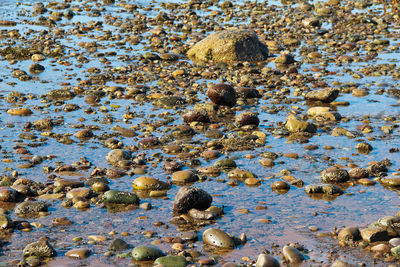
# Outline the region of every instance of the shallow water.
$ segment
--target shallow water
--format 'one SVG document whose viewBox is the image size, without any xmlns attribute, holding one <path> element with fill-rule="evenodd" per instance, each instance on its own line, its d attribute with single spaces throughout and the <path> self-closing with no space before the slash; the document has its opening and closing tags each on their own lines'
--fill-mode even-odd
<svg viewBox="0 0 400 267">
<path fill-rule="evenodd" d="M 273 249 L 273 243 L 281 246 L 293 242 L 299 242 L 309 251 L 307 255 L 316 266 L 331 263 L 330 253 L 335 250 L 339 257 L 346 256 L 349 261 L 370 264 L 373 259 L 373 255 L 359 249 L 350 251 L 338 247 L 336 241 L 329 237 L 319 237 L 307 228 L 314 225 L 321 229 L 316 233 L 328 233 L 336 227 L 351 226 L 364 226 L 384 216 L 396 214 L 400 202 L 398 192 L 385 189 L 379 184 L 369 187 L 356 184 L 347 188 L 344 194 L 331 201 L 309 198 L 302 189 L 292 186 L 286 194 L 280 195 L 270 189 L 272 182 L 281 178 L 280 172 L 284 169 L 307 184 L 320 183 L 320 172 L 334 164 L 346 166 L 350 161 L 362 167 L 367 167 L 368 162 L 389 158 L 392 163 L 389 173 L 396 172 L 400 163 L 398 155 L 389 153 L 389 148 L 396 148 L 400 146 L 399 132 L 396 127 L 391 135 L 384 135 L 380 127 L 386 125 L 398 125 L 398 121 L 384 121 L 388 117 L 399 118 L 399 100 L 386 94 L 376 95 L 377 90 L 398 87 L 398 81 L 389 76 L 355 78 L 342 70 L 346 69 L 357 70 L 368 65 L 386 63 L 398 58 L 399 54 L 385 49 L 376 59 L 366 62 L 338 65 L 331 63 L 326 67 L 326 71 L 337 71 L 338 75 L 323 76 L 326 82 L 358 83 L 370 89 L 370 94 L 364 97 L 357 97 L 342 92 L 337 101 L 347 101 L 351 105 L 337 107 L 338 113 L 351 120 L 339 122 L 335 125 L 354 131 L 367 116 L 375 130 L 357 138 L 334 137 L 320 129 L 308 142 L 320 146 L 317 150 L 309 151 L 302 149 L 304 145 L 268 134 L 266 145 L 253 150 L 228 153 L 222 157 L 236 157 L 237 166 L 250 171 L 263 180 L 259 187 L 248 187 L 243 182 L 234 188 L 213 178 L 196 184 L 214 196 L 213 205 L 224 207 L 225 215 L 212 225 L 236 236 L 246 232 L 248 243 L 220 256 L 225 260 L 245 263 L 247 256 L 252 262 L 265 248 L 279 257 L 279 250 Z M 113 132 L 112 128 L 117 125 L 128 128 L 133 125 L 149 124 L 158 120 L 157 115 L 169 111 L 174 121 L 168 125 L 159 127 L 153 135 L 161 137 L 166 128 L 183 123 L 179 111 L 160 108 L 148 103 L 140 103 L 131 100 L 102 98 L 101 103 L 109 109 L 105 112 L 94 106 L 95 113 L 87 114 L 83 112 L 88 106 L 81 95 L 60 103 L 42 102 L 40 96 L 53 89 L 60 89 L 64 86 L 77 86 L 80 80 L 89 79 L 88 68 L 97 67 L 104 73 L 116 68 L 139 64 L 137 56 L 151 50 L 145 43 L 117 45 L 118 41 L 101 41 L 95 36 L 102 36 L 106 29 L 117 35 L 119 28 L 103 23 L 104 28 L 90 31 L 84 34 L 55 39 L 65 47 L 66 56 L 58 59 L 49 58 L 40 63 L 47 68 L 40 75 L 32 75 L 33 80 L 22 82 L 10 75 L 15 68 L 27 71 L 32 60 L 21 60 L 12 65 L 4 58 L 0 61 L 1 81 L 0 94 L 4 97 L 14 90 L 38 97 L 23 103 L 9 103 L 2 99 L 0 110 L 0 131 L 2 159 L 13 159 L 10 163 L 1 162 L 2 174 L 8 174 L 17 169 L 20 176 L 39 182 L 51 182 L 42 170 L 42 166 L 54 166 L 58 163 L 71 164 L 84 157 L 95 166 L 102 168 L 110 168 L 104 157 L 109 151 L 97 137 L 83 142 L 71 136 L 75 143 L 69 145 L 61 144 L 53 138 L 41 137 L 41 131 L 31 130 L 38 137 L 37 141 L 21 139 L 18 135 L 22 133 L 26 122 L 32 122 L 41 118 L 62 119 L 64 123 L 53 128 L 52 133 L 63 134 L 76 132 L 74 125 L 99 125 L 101 129 L 93 131 L 96 137 Z M 132 260 L 105 256 L 109 241 L 99 244 L 88 244 L 87 235 L 105 235 L 114 230 L 120 238 L 123 231 L 131 234 L 121 238 L 133 245 L 146 244 L 165 236 L 175 236 L 178 232 L 177 228 L 169 222 L 172 218 L 172 204 L 179 187 L 174 185 L 168 192 L 167 199 L 141 199 L 152 204 L 153 209 L 147 211 L 140 209 L 114 213 L 93 204 L 88 211 L 79 211 L 74 208 L 63 208 L 60 201 L 51 201 L 50 216 L 27 221 L 40 223 L 45 226 L 26 233 L 18 230 L 4 239 L 8 242 L 3 248 L 0 261 L 21 260 L 23 247 L 28 243 L 44 235 L 50 238 L 60 256 L 49 262 L 48 266 L 74 266 L 75 263 L 63 256 L 66 250 L 78 247 L 89 247 L 93 254 L 78 264 L 95 266 L 108 265 L 128 266 Z M 122 20 L 135 17 L 135 13 L 127 12 L 117 5 L 103 5 L 101 1 L 71 1 L 72 7 L 81 8 L 72 19 L 61 18 L 56 27 L 69 31 L 79 23 L 85 25 L 104 20 L 106 15 L 117 16 Z M 0 32 L 18 29 L 23 36 L 32 28 L 33 35 L 40 35 L 42 30 L 53 31 L 57 28 L 29 25 L 20 20 L 38 20 L 35 16 L 31 17 L 32 4 L 43 1 L 25 1 L 16 6 L 13 0 L 3 0 L 0 4 L 0 19 L 8 19 L 20 22 L 14 27 L 0 27 Z M 267 132 L 279 122 L 283 122 L 294 105 L 304 110 L 309 108 L 304 101 L 295 104 L 276 104 L 272 98 L 258 100 L 258 104 L 245 106 L 245 109 L 259 112 L 260 123 L 259 130 Z M 17 145 L 27 146 L 32 155 L 55 156 L 32 168 L 22 169 L 18 165 L 28 162 L 12 152 Z M 160 164 L 152 156 L 160 151 L 165 157 L 175 157 L 163 154 L 161 148 L 143 151 L 148 159 L 147 174 L 165 181 L 167 175 Z M 275 161 L 280 163 L 271 168 L 264 168 L 258 162 L 261 154 L 267 151 L 282 153 L 299 153 L 299 159 L 280 157 Z M 110 181 L 110 189 L 132 191 L 132 180 L 138 176 L 126 176 Z M 159 7 L 159 3 L 152 1 L 124 1 L 138 5 L 137 13 L 153 16 L 158 14 L 158 9 L 146 10 L 150 6 Z M 358 154 L 354 146 L 361 140 L 365 141 L 369 137 L 376 138 L 371 143 L 375 149 L 367 155 Z M 18 104 L 33 109 L 33 115 L 26 117 L 12 116 L 5 112 Z M 121 61 L 115 56 L 106 56 L 110 64 L 101 63 L 95 54 L 116 51 L 118 56 L 129 55 L 129 60 Z M 64 227 L 51 227 L 52 220 L 58 217 L 67 217 L 74 221 L 73 226 Z M 104 47 L 90 54 L 78 43 L 95 41 Z M 118 137 L 127 146 L 136 145 L 141 138 L 151 134 L 138 132 L 142 136 L 131 138 Z M 0 48 L 17 44 L 27 44 L 17 39 L 5 38 L 0 40 Z M 157 74 L 147 73 L 151 80 L 145 85 L 163 87 Z M 125 124 L 122 119 L 128 108 L 137 114 L 130 124 Z M 66 113 L 60 109 L 65 103 L 77 104 L 81 109 Z M 203 253 L 202 259 L 214 254 L 203 249 L 202 242 L 196 242 L 192 246 Z M 266 113 L 263 107 L 275 106 L 284 106 L 283 110 L 275 114 Z M 198 79 L 192 82 L 203 88 L 217 80 Z M 245 18 L 234 18 L 225 24 L 231 26 L 244 25 Z M 81 53 L 90 60 L 86 63 L 79 63 L 75 57 L 70 55 L 75 52 Z M 313 73 L 309 69 L 318 63 L 303 63 L 298 72 Z M 90 11 L 84 11 L 83 6 L 100 10 L 100 17 L 92 17 Z M 150 240 L 142 235 L 143 230 L 152 230 L 158 233 Z M 163 67 L 172 70 L 178 69 L 181 61 L 191 61 L 185 58 L 180 61 Z M 266 5 L 276 5 L 277 11 L 286 9 L 279 2 L 269 1 Z M 207 140 L 200 132 L 192 138 L 192 142 Z M 73 244 L 72 237 L 81 236 L 85 239 L 82 244 Z M 168 228 L 154 227 L 153 223 L 159 221 L 166 223 Z M 209 161 L 199 158 L 203 166 L 211 166 L 216 160 Z M 170 245 L 165 243 L 156 245 L 165 251 L 171 250 Z M 198 99 L 208 101 L 203 91 L 197 91 Z M 79 177 L 89 178 L 90 171 L 81 171 Z M 206 17 L 210 12 L 199 10 L 196 15 Z M 388 266 L 382 260 L 378 260 L 375 266 Z M 324 150 L 322 146 L 332 145 L 334 150 Z M 259 205 L 268 206 L 267 210 L 256 210 Z M 197 229 L 200 240 L 202 231 L 210 226 Z M 244 158 L 244 154 L 253 154 L 255 159 Z M 179 94 L 186 89 L 176 84 Z M 228 180 L 226 172 L 217 178 Z M 272 223 L 261 223 L 259 219 L 269 219 Z M 117 85 L 124 86 L 115 82 L 107 82 L 107 86 Z M 391 45 L 399 46 L 398 40 L 391 40 Z M 111 117 L 115 119 L 110 123 L 101 123 Z M 249 210 L 247 215 L 238 211 L 244 208 Z M 297 51 L 293 51 L 297 58 L 302 58 Z M 289 87 L 290 93 L 291 98 L 295 89 Z M 333 162 L 325 161 L 324 157 L 332 158 Z M 189 141 L 181 141 L 182 145 L 189 145 Z M 184 109 L 192 109 L 193 105 L 189 104 Z M 31 145 L 36 143 L 44 143 L 37 147 Z M 398 27 L 393 27 L 393 32 L 398 32 Z M 145 31 L 143 38 L 151 34 Z M 13 220 L 19 219 L 12 213 Z M 240 5 L 244 2 L 233 2 Z"/>
</svg>

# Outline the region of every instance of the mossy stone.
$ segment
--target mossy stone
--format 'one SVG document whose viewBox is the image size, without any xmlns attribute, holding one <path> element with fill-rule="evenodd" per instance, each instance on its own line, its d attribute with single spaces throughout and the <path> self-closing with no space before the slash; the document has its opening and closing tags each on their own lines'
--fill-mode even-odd
<svg viewBox="0 0 400 267">
<path fill-rule="evenodd" d="M 185 267 L 187 264 L 185 257 L 181 256 L 175 256 L 170 255 L 166 256 L 160 257 L 155 260 L 154 265 L 162 265 L 166 267 Z"/>
<path fill-rule="evenodd" d="M 147 246 L 136 246 L 132 251 L 132 257 L 137 261 L 150 260 L 154 260 L 165 255 L 164 252 L 159 249 L 155 247 Z"/>
</svg>

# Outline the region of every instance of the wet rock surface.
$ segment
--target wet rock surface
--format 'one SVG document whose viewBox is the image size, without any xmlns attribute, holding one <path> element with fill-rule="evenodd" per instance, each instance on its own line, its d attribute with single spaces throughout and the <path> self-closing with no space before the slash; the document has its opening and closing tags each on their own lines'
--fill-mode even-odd
<svg viewBox="0 0 400 267">
<path fill-rule="evenodd" d="M 179 214 L 185 213 L 191 209 L 195 208 L 201 210 L 205 210 L 211 205 L 212 201 L 212 196 L 205 191 L 199 188 L 195 187 L 189 187 L 185 186 L 180 189 L 176 195 L 173 206 L 173 212 Z"/>
<path fill-rule="evenodd" d="M 268 56 L 268 47 L 259 41 L 255 32 L 248 30 L 226 30 L 224 31 L 214 33 L 193 46 L 187 53 L 188 57 L 198 61 L 207 61 L 211 60 L 215 62 L 253 61 L 260 61 L 265 60 Z"/>
<path fill-rule="evenodd" d="M 41 238 L 40 240 L 29 244 L 24 247 L 22 254 L 23 252 L 24 257 L 34 256 L 43 257 L 55 257 L 57 254 L 53 247 L 46 238 Z"/>
</svg>

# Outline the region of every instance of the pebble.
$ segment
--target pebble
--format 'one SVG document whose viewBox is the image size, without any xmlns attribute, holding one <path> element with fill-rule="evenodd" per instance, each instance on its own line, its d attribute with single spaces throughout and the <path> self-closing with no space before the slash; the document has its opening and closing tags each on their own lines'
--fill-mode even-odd
<svg viewBox="0 0 400 267">
<path fill-rule="evenodd" d="M 172 181 L 179 184 L 183 184 L 192 183 L 198 180 L 198 176 L 195 174 L 193 170 L 182 170 L 173 173 L 171 179 Z"/>
<path fill-rule="evenodd" d="M 361 237 L 359 229 L 355 227 L 346 227 L 339 232 L 338 237 L 339 240 L 347 242 L 348 241 L 357 241 L 361 239 Z"/>
<path fill-rule="evenodd" d="M 14 212 L 17 216 L 22 217 L 33 217 L 38 216 L 40 212 L 47 212 L 48 208 L 48 207 L 47 203 L 40 201 L 27 201 L 19 204 L 15 207 Z"/>
<path fill-rule="evenodd" d="M 235 246 L 235 244 L 233 240 L 228 234 L 221 230 L 215 228 L 211 228 L 206 230 L 203 232 L 203 243 L 209 245 L 221 248 L 229 249 L 233 249 Z"/>
<path fill-rule="evenodd" d="M 395 247 L 400 246 L 400 238 L 392 238 L 389 240 L 389 244 L 393 247 Z"/>
<path fill-rule="evenodd" d="M 283 255 L 287 261 L 288 260 L 291 264 L 298 264 L 306 260 L 303 254 L 295 248 L 290 246 L 286 246 L 288 245 L 284 246 L 282 251 Z"/>
<path fill-rule="evenodd" d="M 32 114 L 32 111 L 28 108 L 12 108 L 7 111 L 7 113 L 11 115 L 22 116 L 27 116 Z"/>
<path fill-rule="evenodd" d="M 305 99 L 310 100 L 316 101 L 320 101 L 325 103 L 329 103 L 335 100 L 338 96 L 339 92 L 337 89 L 332 88 L 329 88 L 325 89 L 321 89 L 313 91 L 308 92 L 305 96 Z"/>
<path fill-rule="evenodd" d="M 207 96 L 209 97 L 212 102 L 218 105 L 233 106 L 236 104 L 236 93 L 234 89 L 231 85 L 225 84 L 215 84 L 210 86 L 207 92 Z"/>
<path fill-rule="evenodd" d="M 279 261 L 274 257 L 270 255 L 264 254 L 260 254 L 257 259 L 256 266 L 257 267 L 279 267 L 280 265 Z"/>
<path fill-rule="evenodd" d="M 159 248 L 148 246 L 138 246 L 133 249 L 131 254 L 132 254 L 133 259 L 137 261 L 151 260 L 155 260 L 160 257 L 162 257 L 165 255 L 163 251 L 162 252 Z"/>
<path fill-rule="evenodd" d="M 255 32 L 251 30 L 243 29 L 229 29 L 222 31 L 214 32 L 188 50 L 187 55 L 190 58 L 194 61 L 200 61 L 205 62 L 209 61 L 231 63 L 237 61 L 264 61 L 268 56 L 268 50 L 267 46 L 260 42 Z M 226 4 L 230 2 L 222 2 Z M 241 47 L 240 51 L 237 47 Z"/>
<path fill-rule="evenodd" d="M 258 115 L 256 112 L 244 112 L 240 114 L 235 118 L 235 124 L 239 127 L 250 125 L 258 126 L 260 122 Z"/>
<path fill-rule="evenodd" d="M 348 181 L 350 177 L 347 171 L 343 169 L 335 168 L 328 168 L 321 173 L 322 178 L 322 182 L 327 183 L 342 183 Z"/>
<path fill-rule="evenodd" d="M 89 249 L 83 248 L 79 248 L 77 249 L 73 249 L 66 252 L 65 256 L 70 257 L 68 258 L 79 259 L 85 259 L 89 257 L 91 253 Z"/>
<path fill-rule="evenodd" d="M 194 187 L 183 186 L 177 193 L 173 205 L 173 213 L 179 214 L 183 214 L 193 208 L 200 210 L 204 210 L 211 206 L 212 198 L 210 194 L 200 188 Z"/>
<path fill-rule="evenodd" d="M 143 177 L 136 178 L 133 182 L 132 184 L 134 189 L 141 190 L 166 190 L 170 189 L 171 185 L 165 182 L 159 180 L 155 178 L 146 176 L 141 176 Z"/>
<path fill-rule="evenodd" d="M 110 190 L 105 192 L 102 198 L 105 203 L 122 204 L 139 204 L 140 199 L 139 199 L 137 195 L 133 193 L 120 191 L 116 190 Z"/>
</svg>

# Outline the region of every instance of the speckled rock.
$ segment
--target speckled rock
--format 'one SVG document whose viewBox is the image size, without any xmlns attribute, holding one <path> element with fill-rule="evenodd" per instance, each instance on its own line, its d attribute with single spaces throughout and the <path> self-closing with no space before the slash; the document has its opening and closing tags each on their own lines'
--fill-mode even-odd
<svg viewBox="0 0 400 267">
<path fill-rule="evenodd" d="M 0 201 L 9 202 L 14 202 L 16 197 L 16 191 L 13 189 L 9 187 L 3 186 L 5 187 L 0 187 Z"/>
<path fill-rule="evenodd" d="M 40 240 L 31 243 L 26 246 L 23 250 L 23 256 L 26 257 L 30 256 L 47 257 L 55 257 L 57 254 L 52 245 L 48 242 L 47 238 L 42 237 Z"/>
<path fill-rule="evenodd" d="M 221 248 L 229 249 L 233 249 L 235 246 L 234 240 L 226 233 L 223 231 L 215 228 L 211 228 L 206 230 L 205 230 L 203 234 L 203 243 L 206 244 Z"/>
<path fill-rule="evenodd" d="M 305 188 L 306 193 L 309 194 L 325 194 L 330 195 L 339 194 L 343 193 L 341 189 L 338 187 L 334 185 L 307 185 Z"/>
<path fill-rule="evenodd" d="M 213 84 L 208 88 L 207 95 L 212 102 L 218 105 L 233 106 L 236 104 L 236 93 L 234 89 L 231 85 L 227 84 Z"/>
<path fill-rule="evenodd" d="M 347 242 L 348 241 L 356 241 L 361 240 L 361 237 L 359 229 L 355 227 L 346 227 L 339 232 L 338 237 L 339 240 Z"/>
<path fill-rule="evenodd" d="M 217 216 L 213 212 L 205 210 L 191 209 L 188 211 L 188 215 L 194 219 L 201 220 L 211 220 L 215 218 Z"/>
<path fill-rule="evenodd" d="M 66 252 L 65 256 L 70 257 L 68 258 L 79 259 L 84 259 L 90 256 L 91 253 L 89 249 L 85 248 L 79 248 L 75 249 L 72 249 Z"/>
<path fill-rule="evenodd" d="M 252 30 L 225 30 L 223 31 L 214 33 L 199 42 L 187 52 L 188 57 L 195 61 L 207 61 L 211 60 L 215 62 L 226 62 L 228 63 L 236 61 L 260 61 L 265 60 L 268 56 L 268 48 L 258 40 L 257 35 Z"/>
<path fill-rule="evenodd" d="M 369 143 L 365 142 L 361 142 L 356 145 L 356 150 L 361 154 L 369 154 L 373 149 L 373 148 Z"/>
<path fill-rule="evenodd" d="M 33 122 L 35 129 L 40 130 L 49 130 L 53 128 L 54 126 L 52 120 L 43 118 L 44 119 L 40 119 Z"/>
<path fill-rule="evenodd" d="M 322 182 L 327 183 L 342 183 L 348 181 L 350 178 L 348 173 L 346 170 L 337 168 L 328 168 L 321 173 L 322 178 Z"/>
<path fill-rule="evenodd" d="M 221 169 L 226 169 L 235 168 L 236 166 L 236 162 L 234 160 L 230 159 L 222 159 L 220 160 L 219 160 L 214 163 L 214 167 Z"/>
<path fill-rule="evenodd" d="M 339 91 L 338 89 L 332 88 L 329 88 L 325 89 L 321 89 L 313 91 L 308 92 L 305 96 L 305 99 L 310 100 L 316 101 L 320 101 L 325 103 L 329 103 L 333 101 L 338 97 Z"/>
<path fill-rule="evenodd" d="M 258 257 L 256 264 L 256 267 L 279 267 L 280 265 L 279 261 L 274 257 L 270 255 L 264 254 L 260 254 Z"/>
<path fill-rule="evenodd" d="M 37 216 L 39 212 L 45 212 L 49 209 L 47 203 L 40 201 L 27 201 L 19 204 L 18 204 L 14 210 L 14 212 L 17 216 L 22 217 L 32 217 Z"/>
<path fill-rule="evenodd" d="M 369 175 L 367 171 L 363 168 L 355 167 L 357 168 L 353 168 L 348 171 L 350 178 L 354 179 L 358 179 L 365 178 L 369 177 Z"/>
<path fill-rule="evenodd" d="M 288 260 L 291 264 L 299 264 L 304 261 L 305 261 L 305 258 L 303 254 L 295 248 L 290 246 L 284 246 L 282 251 L 283 255 L 287 261 Z"/>
<path fill-rule="evenodd" d="M 106 158 L 107 162 L 111 164 L 111 165 L 115 165 L 119 162 L 123 160 L 126 160 L 130 158 L 130 154 L 128 152 L 121 149 L 113 149 L 107 154 Z"/>
<path fill-rule="evenodd" d="M 397 246 L 391 249 L 391 253 L 394 257 L 399 258 L 400 258 L 400 246 Z"/>
<path fill-rule="evenodd" d="M 300 120 L 295 116 L 291 114 L 287 117 L 285 125 L 286 129 L 290 132 L 303 132 L 314 133 L 317 131 L 317 127 L 312 123 Z"/>
<path fill-rule="evenodd" d="M 103 200 L 105 203 L 122 204 L 133 204 L 137 205 L 140 201 L 139 197 L 135 194 L 130 192 L 126 192 L 114 190 L 110 190 L 106 192 L 105 192 L 103 196 Z"/>
</svg>

